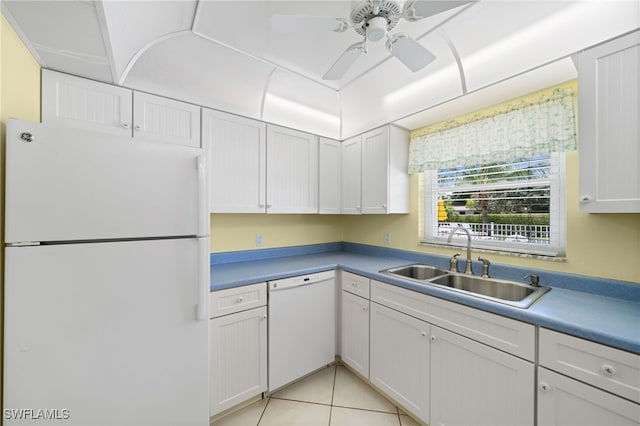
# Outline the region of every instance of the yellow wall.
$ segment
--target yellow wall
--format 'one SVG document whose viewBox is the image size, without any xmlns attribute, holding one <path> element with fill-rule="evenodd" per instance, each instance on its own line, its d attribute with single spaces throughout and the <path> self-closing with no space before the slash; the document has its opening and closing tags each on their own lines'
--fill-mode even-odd
<svg viewBox="0 0 640 426">
<path fill-rule="evenodd" d="M 263 248 L 270 248 L 336 242 L 343 241 L 341 220 L 341 216 L 325 215 L 277 215 L 255 214 L 211 214 L 211 248 L 213 252 L 237 251 L 241 250 L 256 249 L 256 235 L 260 234 L 263 238 Z"/>
<path fill-rule="evenodd" d="M 4 161 L 6 126 L 7 119 L 11 117 L 34 121 L 40 121 L 40 67 L 2 15 L 0 21 L 0 173 L 0 232 L 0 241 L 4 241 L 3 227 L 4 219 Z M 0 267 L 0 321 L 2 321 L 2 312 L 4 289 L 2 281 L 3 273 Z M 4 251 L 0 243 L 0 265 L 4 265 Z M 0 362 L 0 379 L 2 374 L 2 362 Z M 2 399 L 2 393 L 0 384 L 0 402 Z M 2 347 L 2 339 L 0 339 L 0 354 Z"/>
</svg>

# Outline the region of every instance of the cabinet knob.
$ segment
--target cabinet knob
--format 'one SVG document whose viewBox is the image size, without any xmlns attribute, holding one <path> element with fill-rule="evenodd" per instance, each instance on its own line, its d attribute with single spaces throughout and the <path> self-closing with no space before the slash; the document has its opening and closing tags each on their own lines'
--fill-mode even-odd
<svg viewBox="0 0 640 426">
<path fill-rule="evenodd" d="M 435 335 L 431 335 L 430 340 L 435 343 L 437 340 L 436 336 Z"/>
<path fill-rule="evenodd" d="M 365 306 L 363 306 L 362 309 L 363 312 L 366 312 L 367 311 L 367 307 Z"/>
<path fill-rule="evenodd" d="M 546 392 L 551 390 L 551 386 L 547 383 L 545 382 L 541 382 L 539 385 L 540 390 Z"/>
<path fill-rule="evenodd" d="M 426 331 L 422 331 L 421 334 L 422 337 L 426 337 L 427 335 Z"/>
<path fill-rule="evenodd" d="M 581 196 L 580 197 L 580 202 L 583 203 L 587 203 L 593 200 L 592 196 L 588 195 L 583 195 Z"/>
<path fill-rule="evenodd" d="M 121 126 L 126 129 L 129 129 L 130 128 L 130 124 L 128 123 L 122 123 Z"/>
<path fill-rule="evenodd" d="M 382 206 L 381 207 L 385 209 L 387 208 L 387 205 L 386 204 L 382 204 Z"/>
<path fill-rule="evenodd" d="M 237 299 L 237 303 L 242 303 L 243 301 L 243 296 L 239 296 Z"/>
<path fill-rule="evenodd" d="M 602 365 L 601 369 L 605 375 L 610 377 L 615 375 L 616 373 L 616 371 L 614 367 L 610 365 L 605 364 L 603 365 Z"/>
<path fill-rule="evenodd" d="M 263 315 L 262 318 L 264 320 L 268 319 L 267 318 L 267 315 Z"/>
<path fill-rule="evenodd" d="M 355 281 L 352 281 L 351 283 L 352 287 L 356 287 L 357 285 Z"/>
<path fill-rule="evenodd" d="M 134 128 L 135 130 L 139 131 L 141 130 L 141 126 L 139 125 L 135 125 Z"/>
</svg>

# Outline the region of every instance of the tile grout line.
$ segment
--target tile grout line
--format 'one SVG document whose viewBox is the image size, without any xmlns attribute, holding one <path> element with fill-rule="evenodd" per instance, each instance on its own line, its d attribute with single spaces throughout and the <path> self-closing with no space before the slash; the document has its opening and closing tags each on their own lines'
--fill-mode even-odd
<svg viewBox="0 0 640 426">
<path fill-rule="evenodd" d="M 332 390 L 330 411 L 329 416 L 329 422 L 328 426 L 332 425 L 331 424 L 331 419 L 333 412 L 333 406 L 335 391 L 337 373 L 337 369 L 338 367 L 336 363 L 334 366 L 334 373 Z"/>
<path fill-rule="evenodd" d="M 264 407 L 256 425 L 256 426 L 260 426 L 259 425 L 266 411 L 267 407 L 271 401 L 271 397 L 267 397 L 267 402 Z"/>
</svg>

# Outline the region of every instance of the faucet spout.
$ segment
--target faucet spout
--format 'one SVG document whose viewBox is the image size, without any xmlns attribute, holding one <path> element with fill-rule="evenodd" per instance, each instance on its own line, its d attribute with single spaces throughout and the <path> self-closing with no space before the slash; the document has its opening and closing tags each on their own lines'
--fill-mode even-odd
<svg viewBox="0 0 640 426">
<path fill-rule="evenodd" d="M 451 243 L 453 237 L 456 232 L 461 231 L 466 233 L 467 239 L 467 249 L 466 247 L 467 254 L 465 272 L 464 274 L 473 275 L 472 267 L 471 250 L 471 234 L 469 230 L 465 228 L 461 227 L 457 227 L 451 230 L 446 242 Z"/>
</svg>

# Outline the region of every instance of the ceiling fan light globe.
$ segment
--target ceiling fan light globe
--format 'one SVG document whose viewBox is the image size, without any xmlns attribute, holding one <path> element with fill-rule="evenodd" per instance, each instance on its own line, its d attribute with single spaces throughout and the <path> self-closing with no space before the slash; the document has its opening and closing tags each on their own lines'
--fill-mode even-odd
<svg viewBox="0 0 640 426">
<path fill-rule="evenodd" d="M 375 17 L 366 22 L 366 35 L 368 40 L 374 42 L 378 41 L 382 39 L 386 36 L 387 32 L 387 20 L 382 17 Z"/>
</svg>

